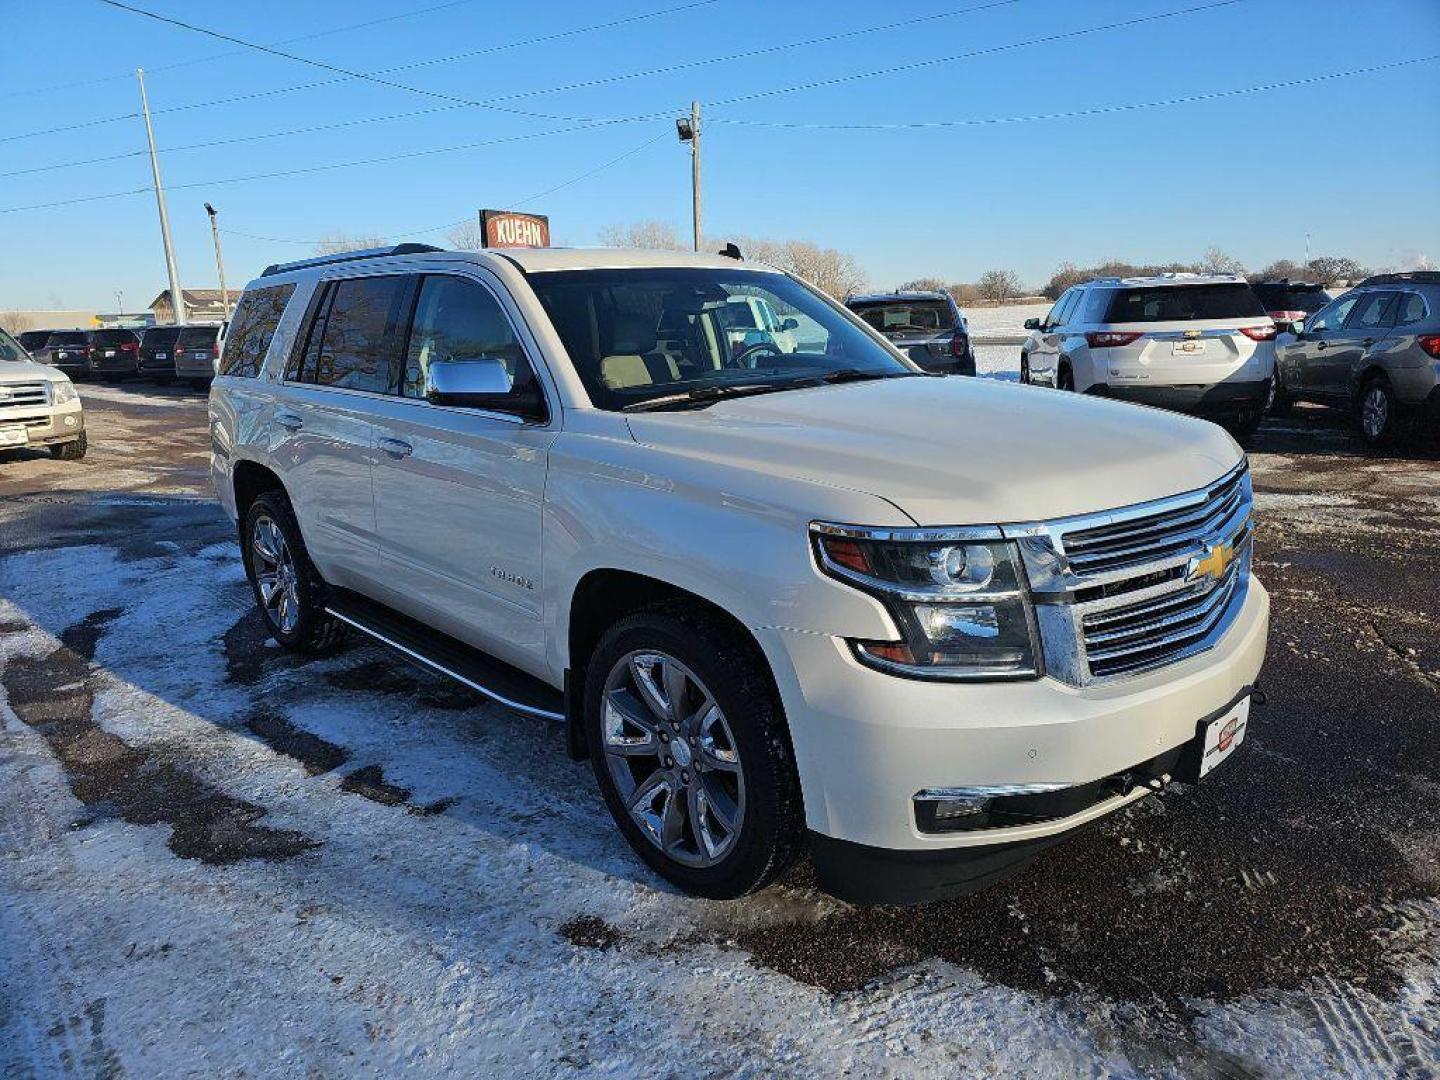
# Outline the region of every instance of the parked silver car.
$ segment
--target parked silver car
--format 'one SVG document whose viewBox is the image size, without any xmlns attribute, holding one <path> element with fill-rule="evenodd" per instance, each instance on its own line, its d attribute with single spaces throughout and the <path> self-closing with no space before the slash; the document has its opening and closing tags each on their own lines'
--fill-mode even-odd
<svg viewBox="0 0 1440 1080">
<path fill-rule="evenodd" d="M 1300 399 L 1353 410 L 1363 439 L 1375 446 L 1391 441 L 1410 420 L 1427 418 L 1432 425 L 1440 414 L 1440 271 L 1417 271 L 1370 277 L 1282 335 L 1277 342 L 1277 386 L 1272 411 L 1283 413 Z"/>
</svg>

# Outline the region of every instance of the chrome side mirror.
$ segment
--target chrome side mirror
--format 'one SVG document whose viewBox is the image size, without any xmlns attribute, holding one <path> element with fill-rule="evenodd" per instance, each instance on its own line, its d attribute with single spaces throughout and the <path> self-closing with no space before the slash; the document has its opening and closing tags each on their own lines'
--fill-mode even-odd
<svg viewBox="0 0 1440 1080">
<path fill-rule="evenodd" d="M 469 403 L 458 399 L 479 396 L 490 398 L 509 394 L 513 387 L 512 379 L 503 361 L 493 358 L 484 357 L 471 360 L 435 361 L 429 364 L 426 375 L 425 397 L 433 403 L 458 405 Z"/>
</svg>

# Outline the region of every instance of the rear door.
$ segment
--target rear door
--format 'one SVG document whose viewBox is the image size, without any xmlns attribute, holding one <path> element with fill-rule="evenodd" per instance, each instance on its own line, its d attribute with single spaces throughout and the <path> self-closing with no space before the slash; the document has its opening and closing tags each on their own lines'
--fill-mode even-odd
<svg viewBox="0 0 1440 1080">
<path fill-rule="evenodd" d="M 541 618 L 542 512 L 549 449 L 559 429 L 554 416 L 546 423 L 529 422 L 499 403 L 487 409 L 436 405 L 426 400 L 426 374 L 431 361 L 466 362 L 490 357 L 503 361 L 516 387 L 536 380 L 535 349 L 512 302 L 498 282 L 476 270 L 477 277 L 442 274 L 425 275 L 420 281 L 398 394 L 385 399 L 376 416 L 377 447 L 374 486 L 387 603 L 514 664 L 536 670 L 546 648 Z"/>
<path fill-rule="evenodd" d="M 1395 323 L 1398 293 L 1392 290 L 1377 290 L 1364 294 L 1353 307 L 1339 330 L 1328 334 L 1313 370 L 1313 387 L 1316 392 L 1330 398 L 1349 398 L 1368 351 L 1389 334 Z"/>
<path fill-rule="evenodd" d="M 378 402 L 390 393 L 399 376 L 405 315 L 413 282 L 409 275 L 384 274 L 325 281 L 318 290 L 276 400 L 273 417 L 275 449 L 310 555 L 327 581 L 371 593 L 381 572 L 372 483 L 375 436 L 373 417 Z"/>
</svg>

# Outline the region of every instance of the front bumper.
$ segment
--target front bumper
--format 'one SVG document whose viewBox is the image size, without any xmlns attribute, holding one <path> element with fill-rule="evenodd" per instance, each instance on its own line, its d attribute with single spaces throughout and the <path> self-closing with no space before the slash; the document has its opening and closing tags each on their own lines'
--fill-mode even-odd
<svg viewBox="0 0 1440 1080">
<path fill-rule="evenodd" d="M 1050 678 L 1016 682 L 939 683 L 894 677 L 860 665 L 844 642 L 830 636 L 771 628 L 756 633 L 771 663 L 789 721 L 821 881 L 845 892 L 846 865 L 884 863 L 888 873 L 903 864 L 939 872 L 941 892 L 951 892 L 1018 868 L 1037 851 L 1067 833 L 1144 796 L 1148 788 L 1114 795 L 1070 816 L 1023 825 L 944 834 L 921 832 L 914 815 L 912 796 L 928 788 L 1036 784 L 1084 785 L 1125 773 L 1192 742 L 1199 722 L 1225 708 L 1258 680 L 1268 636 L 1269 598 L 1263 586 L 1251 577 L 1244 601 L 1229 631 L 1211 649 L 1164 668 L 1081 688 Z"/>
<path fill-rule="evenodd" d="M 1143 385 L 1112 382 L 1093 391 L 1097 395 L 1209 418 L 1233 418 L 1243 415 L 1252 415 L 1264 408 L 1268 395 L 1268 380 L 1253 381 L 1229 381 L 1211 385 Z"/>
<path fill-rule="evenodd" d="M 58 405 L 29 409 L 0 410 L 0 426 L 20 425 L 26 428 L 28 444 L 8 449 L 55 445 L 78 439 L 84 430 L 83 405 L 79 400 Z M 17 415 L 6 416 L 7 411 Z"/>
</svg>

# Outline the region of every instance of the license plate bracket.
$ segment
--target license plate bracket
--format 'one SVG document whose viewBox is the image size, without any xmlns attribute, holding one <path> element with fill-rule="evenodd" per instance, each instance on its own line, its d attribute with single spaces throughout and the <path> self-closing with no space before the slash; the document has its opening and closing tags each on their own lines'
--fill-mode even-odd
<svg viewBox="0 0 1440 1080">
<path fill-rule="evenodd" d="M 0 426 L 0 447 L 7 447 L 26 446 L 29 442 L 27 429 L 22 425 Z"/>
<path fill-rule="evenodd" d="M 1196 783 L 1232 756 L 1235 750 L 1243 743 L 1248 727 L 1248 721 L 1252 700 L 1252 693 L 1248 692 L 1219 713 L 1198 723 L 1195 735 L 1175 769 L 1175 778 L 1185 783 Z"/>
</svg>

